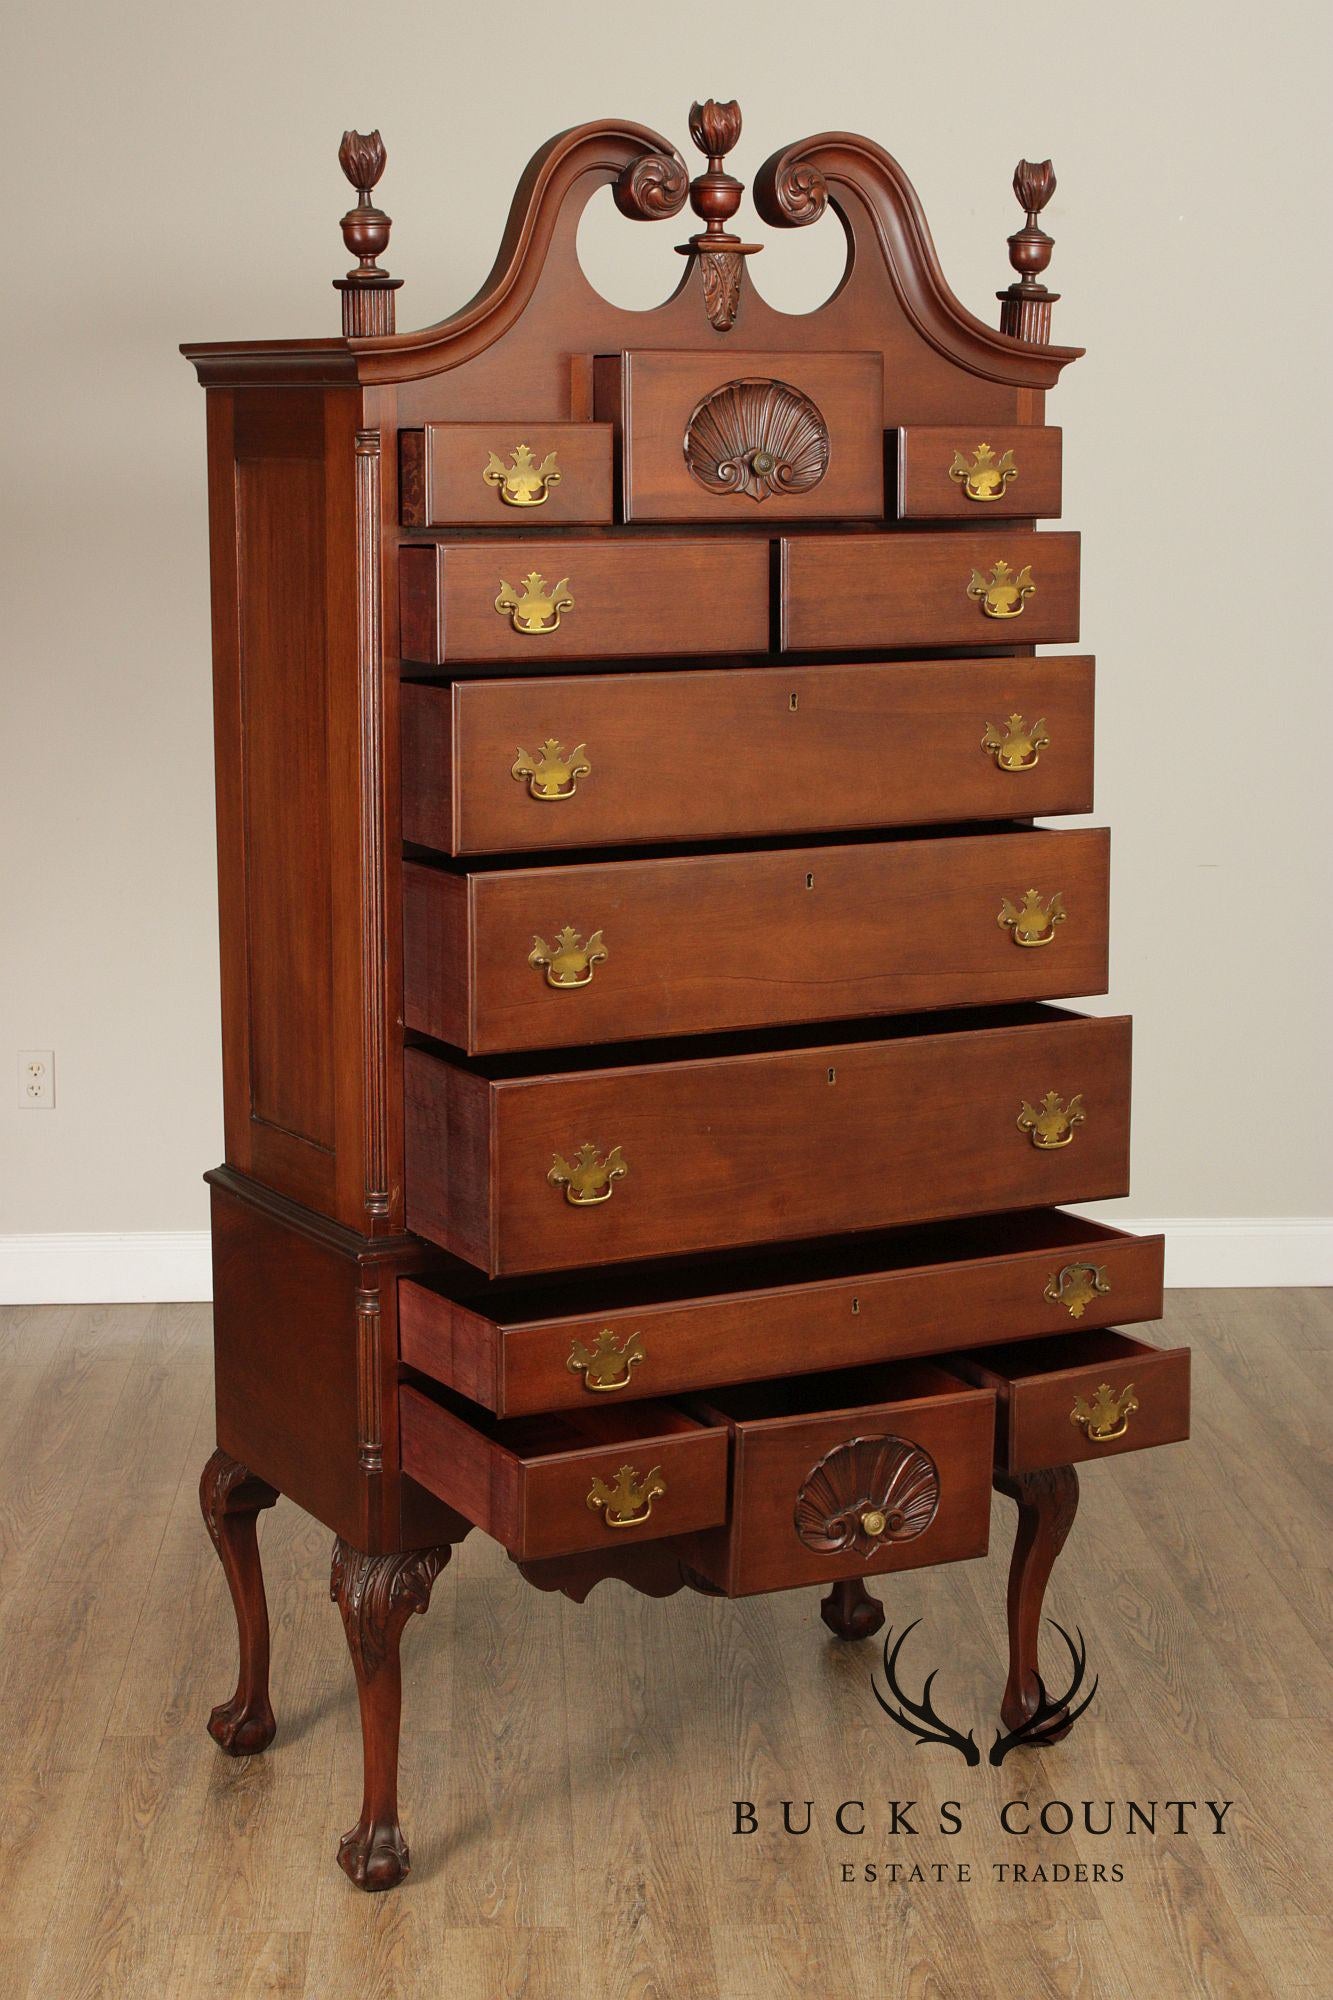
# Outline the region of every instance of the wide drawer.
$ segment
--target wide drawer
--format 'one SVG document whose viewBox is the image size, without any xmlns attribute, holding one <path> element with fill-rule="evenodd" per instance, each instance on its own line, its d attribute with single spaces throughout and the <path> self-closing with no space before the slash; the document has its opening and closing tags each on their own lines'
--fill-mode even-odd
<svg viewBox="0 0 1333 2000">
<path fill-rule="evenodd" d="M 937 646 L 1002 647 L 1077 640 L 1079 628 L 1079 536 L 1063 531 L 1039 534 L 1000 527 L 935 535 L 911 532 L 793 537 L 781 541 L 780 642 L 784 650 Z"/>
<path fill-rule="evenodd" d="M 614 1412 L 591 1408 L 573 1413 L 495 1423 L 477 1410 L 464 1410 L 408 1384 L 398 1392 L 403 1471 L 500 1542 L 518 1559 L 538 1559 L 674 1535 L 725 1520 L 727 1509 L 727 1441 L 725 1435 L 671 1406 L 645 1402 Z"/>
<path fill-rule="evenodd" d="M 788 1376 L 942 1352 L 979 1337 L 988 1343 L 1029 1338 L 1035 1330 L 1156 1319 L 1162 1314 L 1163 1239 L 1137 1238 L 1059 1211 L 1034 1211 L 900 1231 L 776 1256 L 721 1255 L 630 1275 L 610 1272 L 569 1282 L 554 1295 L 549 1280 L 490 1286 L 458 1269 L 449 1279 L 403 1279 L 398 1286 L 399 1351 L 404 1364 L 502 1416 L 627 1401 L 767 1377 Z"/>
<path fill-rule="evenodd" d="M 411 841 L 455 855 L 877 827 L 1082 812 L 1091 809 L 1094 669 L 1091 658 L 1046 658 L 682 671 L 405 685 L 402 691 L 403 834 Z"/>
<path fill-rule="evenodd" d="M 914 839 L 854 845 L 460 872 L 411 862 L 405 869 L 404 930 L 406 1026 L 476 1054 L 1099 993 L 1106 989 L 1109 835 L 1097 829 Z"/>
<path fill-rule="evenodd" d="M 421 528 L 455 525 L 545 529 L 555 523 L 606 523 L 612 519 L 612 434 L 610 424 L 538 421 L 439 422 L 399 433 L 401 517 L 404 525 Z"/>
<path fill-rule="evenodd" d="M 728 1525 L 696 1537 L 684 1553 L 688 1565 L 731 1596 L 984 1556 L 989 1535 L 993 1399 L 989 1391 L 961 1391 L 957 1379 L 925 1363 L 904 1364 L 721 1390 L 691 1406 L 703 1420 L 724 1426 L 732 1445 L 732 1500 Z"/>
<path fill-rule="evenodd" d="M 953 427 L 909 427 L 890 434 L 891 463 L 896 460 L 897 515 L 909 519 L 1048 518 L 1061 512 L 1061 432 L 1054 428 L 1015 426 L 984 430 Z"/>
<path fill-rule="evenodd" d="M 399 551 L 401 646 L 404 659 L 429 664 L 491 661 L 539 668 L 548 660 L 682 654 L 764 652 L 769 644 L 769 543 L 751 538 L 692 540 L 653 538 L 583 540 L 562 538 L 406 546 Z"/>
<path fill-rule="evenodd" d="M 1163 1350 L 1113 1329 L 1074 1333 L 950 1357 L 948 1365 L 969 1381 L 993 1390 L 997 1400 L 996 1463 L 1016 1474 L 1123 1453 L 1185 1439 L 1189 1436 L 1190 1356 L 1188 1348 Z"/>
<path fill-rule="evenodd" d="M 758 1036 L 744 1051 L 589 1070 L 576 1054 L 549 1061 L 542 1073 L 518 1072 L 513 1057 L 452 1062 L 418 1047 L 405 1051 L 407 1226 L 491 1275 L 560 1269 L 1122 1195 L 1127 1187 L 1130 1023 L 1032 1006 L 949 1022 L 900 1022 L 876 1040 L 790 1030 L 779 1047 Z"/>
<path fill-rule="evenodd" d="M 698 520 L 760 522 L 773 518 L 882 517 L 884 509 L 883 452 L 883 357 L 877 353 L 744 352 L 727 348 L 717 352 L 639 351 L 597 358 L 594 364 L 595 413 L 615 422 L 622 515 L 626 522 Z"/>
</svg>

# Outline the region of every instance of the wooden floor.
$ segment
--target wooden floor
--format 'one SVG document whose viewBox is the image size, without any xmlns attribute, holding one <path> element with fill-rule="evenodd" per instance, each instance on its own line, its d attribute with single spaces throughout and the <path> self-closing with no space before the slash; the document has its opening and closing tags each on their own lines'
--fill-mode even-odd
<svg viewBox="0 0 1333 2000">
<path fill-rule="evenodd" d="M 206 1307 L 12 1309 L 0 1315 L 0 1729 L 3 1733 L 0 1994 L 6 2000 L 416 1997 L 440 2000 L 784 2000 L 784 1996 L 1024 2000 L 1032 1996 L 1328 1995 L 1329 1776 L 1329 1294 L 1174 1293 L 1165 1335 L 1195 1346 L 1194 1442 L 1085 1473 L 1083 1506 L 1047 1608 L 1085 1633 L 1100 1691 L 1065 1746 L 973 1770 L 943 1749 L 915 1747 L 879 1713 L 868 1686 L 878 1647 L 830 1642 L 810 1591 L 733 1605 L 686 1593 L 658 1604 L 607 1584 L 581 1608 L 527 1588 L 495 1545 L 471 1536 L 405 1640 L 404 1816 L 415 1872 L 401 1891 L 372 1899 L 353 1890 L 333 1864 L 337 1833 L 355 1818 L 360 1779 L 356 1708 L 337 1612 L 327 1599 L 329 1536 L 284 1501 L 260 1529 L 273 1618 L 277 1743 L 264 1757 L 234 1763 L 212 1747 L 202 1723 L 233 1685 L 234 1631 L 221 1573 L 197 1516 L 195 1481 L 212 1443 Z M 921 1617 L 904 1664 L 941 1667 L 934 1700 L 988 1747 L 1002 1678 L 1003 1588 L 1012 1510 L 998 1502 L 990 1560 L 906 1575 L 885 1591 L 893 1623 Z M 1007 1837 L 995 1823 L 1002 1802 L 1117 1801 L 1113 1833 Z M 1235 1800 L 1219 1838 L 1201 1804 L 1189 1833 L 1127 1834 L 1121 1801 Z M 1101 1865 L 1123 1881 L 997 1882 L 996 1863 Z M 881 1878 L 891 1862 L 970 1867 L 973 1880 L 892 1885 Z M 779 1799 L 816 1802 L 813 1830 L 797 1839 L 777 1830 Z M 865 1800 L 866 1836 L 839 1836 L 831 1814 L 841 1799 Z M 912 1798 L 918 1837 L 891 1836 L 889 1801 Z M 734 1837 L 731 1800 L 756 1801 L 761 1830 Z M 936 1824 L 942 1801 L 958 1800 L 965 1826 L 950 1838 Z M 843 1863 L 880 1865 L 879 1882 L 841 1880 Z"/>
</svg>

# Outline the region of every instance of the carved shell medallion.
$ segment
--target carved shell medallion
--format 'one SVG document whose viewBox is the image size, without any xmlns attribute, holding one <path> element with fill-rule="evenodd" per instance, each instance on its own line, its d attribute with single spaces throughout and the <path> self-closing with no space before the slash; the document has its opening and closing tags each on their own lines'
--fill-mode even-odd
<svg viewBox="0 0 1333 2000">
<path fill-rule="evenodd" d="M 682 450 L 692 475 L 711 493 L 744 495 L 758 503 L 775 495 L 805 493 L 821 482 L 829 465 L 830 445 L 827 425 L 815 403 L 788 383 L 764 379 L 746 379 L 729 382 L 703 399 L 695 408 L 686 427 Z"/>
<path fill-rule="evenodd" d="M 861 1437 L 835 1447 L 811 1471 L 799 1492 L 794 1515 L 795 1532 L 807 1547 L 819 1553 L 853 1553 L 869 1558 L 886 1543 L 911 1540 L 932 1524 L 939 1502 L 939 1476 L 934 1461 L 924 1449 L 899 1436 Z"/>
</svg>

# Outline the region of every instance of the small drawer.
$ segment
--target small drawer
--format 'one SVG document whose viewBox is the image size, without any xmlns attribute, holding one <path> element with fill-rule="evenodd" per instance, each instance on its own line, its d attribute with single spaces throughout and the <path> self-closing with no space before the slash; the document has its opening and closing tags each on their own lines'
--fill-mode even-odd
<svg viewBox="0 0 1333 2000">
<path fill-rule="evenodd" d="M 670 1405 L 644 1402 L 616 1411 L 596 1409 L 501 1422 L 405 1383 L 398 1394 L 403 1471 L 492 1536 L 518 1559 L 541 1559 L 675 1535 L 725 1521 L 727 1510 L 727 1437 Z"/>
<path fill-rule="evenodd" d="M 939 646 L 1002 647 L 1077 640 L 1079 628 L 1079 536 L 1065 531 L 1039 534 L 998 526 L 973 533 L 836 535 L 785 538 L 781 544 L 781 645 L 784 650 Z"/>
<path fill-rule="evenodd" d="M 448 688 L 408 682 L 402 690 L 404 838 L 448 854 L 483 854 L 1039 816 L 1091 809 L 1094 667 L 1087 657 L 714 669 L 453 682 Z"/>
<path fill-rule="evenodd" d="M 539 668 L 549 660 L 683 654 L 764 652 L 769 644 L 769 543 L 740 538 L 703 541 L 650 538 L 587 540 L 555 539 L 404 546 L 399 553 L 401 640 L 404 659 L 434 665 L 473 660 Z"/>
<path fill-rule="evenodd" d="M 890 433 L 890 468 L 896 471 L 896 512 L 902 519 L 994 519 L 1008 517 L 1057 518 L 1061 511 L 1061 430 L 1035 426 L 993 428 L 911 427 Z"/>
<path fill-rule="evenodd" d="M 732 1444 L 732 1500 L 729 1524 L 687 1544 L 686 1562 L 730 1597 L 978 1557 L 986 1554 L 989 1534 L 993 1397 L 989 1390 L 963 1389 L 955 1377 L 925 1363 L 902 1363 L 787 1382 L 768 1382 L 718 1391 L 691 1406 L 700 1419 L 723 1427 Z"/>
<path fill-rule="evenodd" d="M 1070 1327 L 1161 1317 L 1163 1238 L 1138 1238 L 1057 1210 L 1010 1214 L 874 1235 L 852 1246 L 813 1247 L 764 1258 L 725 1254 L 636 1275 L 592 1274 L 553 1290 L 550 1281 L 496 1287 L 457 1269 L 446 1279 L 400 1279 L 397 1292 L 400 1353 L 405 1365 L 504 1417 L 624 1402 L 768 1377 L 792 1376 L 946 1351 L 971 1330 L 991 1343 L 1030 1337 L 1034 1326 Z"/>
<path fill-rule="evenodd" d="M 566 523 L 606 523 L 612 519 L 612 432 L 610 424 L 509 420 L 485 423 L 439 422 L 399 433 L 401 520 L 406 527 L 427 528 L 460 525 L 528 529 Z"/>
<path fill-rule="evenodd" d="M 407 1227 L 492 1276 L 597 1265 L 1122 1195 L 1127 1190 L 1130 1024 L 1124 1017 L 1090 1019 L 1056 1009 L 1032 1007 L 892 1022 L 870 1039 L 818 1030 L 730 1039 L 719 1053 L 640 1061 L 593 1069 L 579 1050 L 530 1071 L 511 1056 L 451 1061 L 421 1047 L 404 1053 Z"/>
<path fill-rule="evenodd" d="M 615 424 L 622 517 L 627 522 L 707 520 L 756 524 L 775 518 L 883 517 L 883 359 L 880 353 L 744 352 L 724 348 L 719 352 L 636 351 L 594 360 L 594 412 Z"/>
<path fill-rule="evenodd" d="M 404 873 L 405 1024 L 474 1055 L 1098 993 L 1106 990 L 1109 835 L 1097 829 L 970 836 L 464 872 L 409 862 Z"/>
<path fill-rule="evenodd" d="M 1115 1329 L 1047 1337 L 1004 1348 L 988 1348 L 949 1358 L 948 1365 L 969 1381 L 993 1390 L 997 1399 L 996 1463 L 1015 1474 L 1090 1460 L 1182 1440 L 1189 1436 L 1190 1354 L 1187 1348 L 1161 1350 Z"/>
</svg>

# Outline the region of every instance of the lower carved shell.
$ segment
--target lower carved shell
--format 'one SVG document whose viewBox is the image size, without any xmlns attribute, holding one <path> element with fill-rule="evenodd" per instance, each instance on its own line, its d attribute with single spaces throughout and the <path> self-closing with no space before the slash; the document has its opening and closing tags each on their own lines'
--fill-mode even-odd
<svg viewBox="0 0 1333 2000">
<path fill-rule="evenodd" d="M 868 1557 L 886 1543 L 910 1540 L 922 1533 L 935 1518 L 940 1496 L 939 1476 L 934 1461 L 924 1449 L 899 1436 L 862 1437 L 836 1447 L 810 1471 L 800 1491 L 793 1516 L 796 1532 L 806 1546 L 819 1553 L 855 1553 Z M 876 1532 L 867 1531 L 867 1518 Z"/>
<path fill-rule="evenodd" d="M 724 385 L 699 402 L 689 420 L 682 447 L 691 473 L 710 493 L 742 495 L 758 502 L 775 495 L 804 493 L 820 483 L 827 470 L 831 453 L 827 425 L 815 403 L 788 383 L 766 379 L 741 379 Z"/>
</svg>

